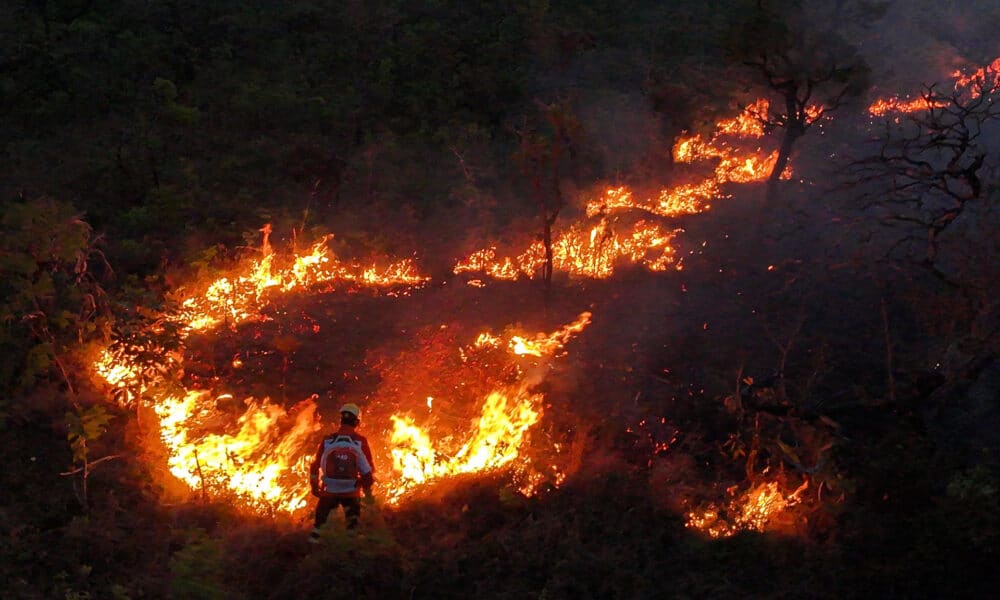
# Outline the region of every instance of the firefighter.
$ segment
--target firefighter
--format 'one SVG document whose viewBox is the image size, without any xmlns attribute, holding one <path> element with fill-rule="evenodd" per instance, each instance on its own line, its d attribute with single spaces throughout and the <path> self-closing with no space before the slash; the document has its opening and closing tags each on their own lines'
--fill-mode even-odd
<svg viewBox="0 0 1000 600">
<path fill-rule="evenodd" d="M 340 506 L 344 507 L 347 529 L 354 529 L 357 525 L 361 510 L 361 494 L 363 490 L 367 504 L 375 503 L 372 491 L 374 465 L 367 439 L 356 431 L 360 421 L 360 409 L 356 404 L 348 403 L 340 408 L 340 426 L 338 430 L 322 439 L 310 468 L 310 483 L 312 494 L 318 498 L 315 513 L 314 527 L 310 536 L 310 541 L 318 541 L 320 528 L 324 525 L 331 511 Z"/>
</svg>

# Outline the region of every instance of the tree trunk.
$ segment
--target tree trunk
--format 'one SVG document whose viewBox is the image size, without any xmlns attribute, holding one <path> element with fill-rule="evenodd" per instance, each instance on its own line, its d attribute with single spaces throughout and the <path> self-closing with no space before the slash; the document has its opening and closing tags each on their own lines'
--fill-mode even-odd
<svg viewBox="0 0 1000 600">
<path fill-rule="evenodd" d="M 805 114 L 798 107 L 797 97 L 793 95 L 786 95 L 786 106 L 787 122 L 775 165 L 769 177 L 767 185 L 767 197 L 769 201 L 774 198 L 778 183 L 789 162 L 790 156 L 795 143 L 805 132 Z"/>
<path fill-rule="evenodd" d="M 795 142 L 802 134 L 798 132 L 798 127 L 793 126 L 789 126 L 786 130 L 781 144 L 776 162 L 767 182 L 767 195 L 768 199 L 772 199 L 776 191 L 778 183 L 789 162 L 791 152 Z"/>
</svg>

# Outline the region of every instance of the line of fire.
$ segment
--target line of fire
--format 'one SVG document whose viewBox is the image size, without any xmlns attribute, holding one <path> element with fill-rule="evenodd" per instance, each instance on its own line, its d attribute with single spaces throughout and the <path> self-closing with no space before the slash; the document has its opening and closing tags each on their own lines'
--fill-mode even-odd
<svg viewBox="0 0 1000 600">
<path fill-rule="evenodd" d="M 598 337 L 616 326 L 588 292 L 639 270 L 681 288 L 685 261 L 707 242 L 691 236 L 680 223 L 734 199 L 741 186 L 764 183 L 774 170 L 779 152 L 765 134 L 769 102 L 760 98 L 733 117 L 718 121 L 710 133 L 686 134 L 675 140 L 671 157 L 685 175 L 664 189 L 639 191 L 617 184 L 576 202 L 576 218 L 564 217 L 552 234 L 550 259 L 541 239 L 522 247 L 491 241 L 453 261 L 450 275 L 441 281 L 421 272 L 419 247 L 407 258 L 380 257 L 367 262 L 338 258 L 327 235 L 303 249 L 273 247 L 271 225 L 262 226 L 259 243 L 245 262 L 211 281 L 192 281 L 174 291 L 172 310 L 151 316 L 149 330 L 116 342 L 94 359 L 93 369 L 121 404 L 135 409 L 153 430 L 148 442 L 176 486 L 201 496 L 230 499 L 251 513 L 302 515 L 308 511 L 308 468 L 317 439 L 334 420 L 336 406 L 346 398 L 360 403 L 378 467 L 376 488 L 389 505 L 401 505 L 452 481 L 501 473 L 513 493 L 525 496 L 558 492 L 580 474 L 588 440 L 582 428 L 564 413 L 573 409 L 565 380 L 581 370 L 599 367 L 604 341 Z M 838 435 L 836 423 L 820 418 L 795 422 L 792 434 L 766 449 L 733 433 L 727 465 L 706 468 L 701 482 L 670 480 L 671 458 L 684 455 L 685 433 L 670 413 L 616 422 L 632 458 L 678 490 L 667 501 L 691 529 L 715 539 L 747 530 L 791 533 L 805 528 L 819 505 L 841 501 L 845 491 L 823 467 Z M 456 309 L 444 320 L 434 309 L 445 289 L 461 296 L 466 306 L 481 307 L 493 297 L 519 295 L 541 275 L 550 260 L 552 272 L 575 291 L 543 314 L 522 315 L 515 301 L 502 310 Z M 745 404 L 765 402 L 771 386 L 741 373 L 729 406 L 747 430 L 759 434 L 780 425 L 764 411 L 748 416 Z M 885 97 L 868 107 L 873 124 L 946 106 L 947 97 L 928 94 L 913 98 Z M 328 369 L 322 358 L 328 352 L 352 353 L 358 372 L 334 373 L 327 388 L 304 390 L 290 382 L 298 371 Z M 970 95 L 1000 68 L 1000 58 L 987 68 L 954 73 L 954 93 Z M 391 314 L 393 323 L 363 323 L 354 312 L 360 306 L 366 315 Z M 832 118 L 818 105 L 804 108 L 810 123 Z M 373 337 L 345 348 L 340 332 Z M 779 176 L 786 180 L 797 176 L 790 163 Z M 392 343 L 376 343 L 379 335 L 390 335 Z"/>
</svg>

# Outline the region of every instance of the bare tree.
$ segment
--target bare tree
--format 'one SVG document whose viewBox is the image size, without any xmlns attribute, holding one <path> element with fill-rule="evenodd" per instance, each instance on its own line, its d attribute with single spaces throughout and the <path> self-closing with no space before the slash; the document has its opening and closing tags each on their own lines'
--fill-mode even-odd
<svg viewBox="0 0 1000 600">
<path fill-rule="evenodd" d="M 986 68 L 982 76 L 973 78 L 970 84 L 948 93 L 940 91 L 937 85 L 929 86 L 922 96 L 927 109 L 899 119 L 887 119 L 883 135 L 877 140 L 878 152 L 853 161 L 848 168 L 851 184 L 873 184 L 865 208 L 880 205 L 892 211 L 884 217 L 884 221 L 912 226 L 926 231 L 925 264 L 933 267 L 938 251 L 938 238 L 971 204 L 984 196 L 983 172 L 987 164 L 988 152 L 982 141 L 985 126 L 988 122 L 1000 119 L 1000 76 Z M 909 241 L 913 236 L 907 236 L 900 241 Z"/>
<path fill-rule="evenodd" d="M 553 227 L 566 202 L 560 184 L 565 162 L 575 159 L 575 149 L 572 143 L 579 126 L 566 101 L 550 104 L 539 103 L 539 111 L 544 119 L 542 126 L 534 128 L 526 127 L 518 132 L 521 143 L 515 157 L 524 175 L 530 182 L 532 192 L 541 222 L 541 234 L 545 255 L 545 260 L 542 267 L 542 275 L 547 299 L 550 288 L 553 272 Z"/>
<path fill-rule="evenodd" d="M 795 144 L 820 117 L 839 108 L 867 88 L 869 68 L 852 45 L 831 28 L 834 24 L 823 19 L 822 15 L 806 12 L 799 3 L 787 0 L 768 2 L 758 0 L 747 10 L 747 17 L 736 27 L 732 49 L 737 60 L 751 69 L 756 84 L 763 84 L 766 91 L 779 97 L 781 102 L 772 104 L 767 114 L 758 115 L 767 130 L 782 129 L 783 133 L 777 160 L 768 180 L 768 194 L 773 195 L 776 185 L 787 166 Z M 877 17 L 880 13 L 872 6 L 870 16 Z"/>
</svg>

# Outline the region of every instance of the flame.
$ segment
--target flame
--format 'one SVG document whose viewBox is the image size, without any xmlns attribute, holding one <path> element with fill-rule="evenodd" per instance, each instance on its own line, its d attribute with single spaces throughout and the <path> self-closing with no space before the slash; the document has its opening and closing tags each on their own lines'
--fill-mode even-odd
<svg viewBox="0 0 1000 600">
<path fill-rule="evenodd" d="M 113 354 L 110 349 L 104 349 L 93 363 L 93 367 L 96 374 L 114 388 L 125 391 L 127 397 L 130 398 L 132 394 L 131 390 L 139 379 L 141 366 L 131 359 L 131 356 Z"/>
<path fill-rule="evenodd" d="M 744 157 L 727 157 L 721 160 L 715 171 L 716 180 L 720 182 L 750 183 L 767 179 L 776 164 L 778 156 L 778 151 L 774 151 L 767 157 L 752 156 Z M 787 169 L 781 174 L 783 179 L 789 179 L 792 173 Z"/>
<path fill-rule="evenodd" d="M 540 333 L 532 341 L 520 336 L 512 336 L 509 345 L 510 349 L 517 355 L 529 355 L 537 357 L 552 356 L 562 349 L 572 336 L 580 332 L 590 323 L 592 314 L 584 311 L 575 321 L 548 335 Z"/>
<path fill-rule="evenodd" d="M 987 66 L 978 68 L 968 75 L 963 74 L 961 70 L 957 70 L 952 73 L 952 76 L 955 80 L 955 90 L 961 90 L 966 89 L 975 96 L 978 92 L 977 88 L 981 86 L 989 88 L 1000 86 L 1000 56 Z"/>
<path fill-rule="evenodd" d="M 716 125 L 717 134 L 734 135 L 745 137 L 758 138 L 764 136 L 763 124 L 769 112 L 769 101 L 765 98 L 760 98 L 745 107 L 743 111 L 735 118 L 719 121 Z"/>
<path fill-rule="evenodd" d="M 436 441 L 433 433 L 417 425 L 413 417 L 399 414 L 390 417 L 393 426 L 390 439 L 394 478 L 386 484 L 388 501 L 395 503 L 417 486 L 432 480 L 470 473 L 496 470 L 508 465 L 520 456 L 529 431 L 541 419 L 543 394 L 527 392 L 531 382 L 526 379 L 519 385 L 509 386 L 492 391 L 486 395 L 469 432 L 458 436 L 466 441 L 456 448 L 454 431 L 443 432 Z M 530 339 L 521 335 L 511 335 L 506 347 L 514 357 L 526 356 L 548 359 L 559 355 L 573 336 L 583 331 L 591 321 L 592 314 L 584 311 L 572 322 L 548 334 L 540 333 Z M 522 493 L 530 494 L 546 477 L 522 468 Z M 487 332 L 477 336 L 474 347 L 483 351 L 501 348 L 500 338 Z M 555 486 L 566 477 L 553 468 Z"/>
<path fill-rule="evenodd" d="M 793 492 L 786 495 L 776 481 L 765 482 L 739 496 L 722 509 L 714 504 L 700 511 L 691 511 L 686 516 L 686 526 L 700 531 L 713 538 L 729 537 L 739 531 L 765 531 L 769 524 L 780 514 L 790 507 L 801 502 L 800 494 L 808 488 L 808 479 Z M 731 515 L 728 521 L 723 515 Z"/>
<path fill-rule="evenodd" d="M 140 346 L 117 345 L 102 352 L 93 362 L 93 371 L 131 403 L 141 396 L 149 399 L 156 414 L 170 472 L 193 490 L 236 498 L 255 510 L 294 512 L 307 505 L 306 474 L 315 434 L 320 428 L 314 397 L 303 401 L 289 410 L 266 399 L 247 398 L 240 409 L 232 411 L 233 396 L 223 391 L 196 389 L 167 391 L 165 372 L 183 363 L 183 355 L 163 352 L 162 363 L 151 368 L 143 356 L 156 353 Z M 673 242 L 678 232 L 638 218 L 628 223 L 618 215 L 638 211 L 660 219 L 709 211 L 713 200 L 724 198 L 723 184 L 760 181 L 769 176 L 778 155 L 757 149 L 747 154 L 736 142 L 761 138 L 770 104 L 764 98 L 745 107 L 735 118 L 718 121 L 713 134 L 680 136 L 672 149 L 676 164 L 705 165 L 702 179 L 691 178 L 643 198 L 626 186 L 609 187 L 600 197 L 586 204 L 585 217 L 554 233 L 553 268 L 576 277 L 607 278 L 623 263 L 637 264 L 654 271 L 677 267 Z M 386 432 L 393 468 L 384 483 L 387 498 L 394 503 L 423 483 L 456 475 L 510 468 L 518 469 L 522 493 L 534 493 L 545 480 L 559 486 L 567 475 L 557 464 L 542 466 L 545 472 L 523 465 L 531 431 L 542 419 L 544 396 L 534 391 L 521 365 L 562 355 L 568 342 L 591 322 L 587 311 L 572 322 L 547 334 L 498 336 L 488 332 L 479 335 L 472 346 L 459 349 L 464 363 L 470 351 L 504 355 L 514 383 L 482 394 L 467 427 L 438 432 L 433 424 L 422 427 L 411 414 L 390 415 L 391 432 Z M 190 332 L 261 318 L 261 312 L 276 295 L 338 282 L 376 288 L 415 289 L 427 283 L 409 258 L 385 265 L 344 262 L 330 252 L 328 236 L 290 260 L 280 261 L 270 243 L 271 226 L 265 224 L 259 258 L 183 297 L 177 310 L 164 316 L 182 328 L 181 339 Z M 725 537 L 741 530 L 764 531 L 779 515 L 800 502 L 808 481 L 788 495 L 775 480 L 757 485 L 725 504 L 687 513 L 687 525 L 714 537 Z M 482 248 L 454 266 L 454 273 L 482 273 L 496 279 L 535 278 L 545 261 L 543 244 L 535 242 L 518 255 L 502 256 L 495 245 Z M 975 94 L 978 87 L 999 83 L 1000 57 L 990 65 L 968 74 L 953 72 L 956 89 Z M 931 109 L 943 102 L 922 97 L 914 100 L 884 99 L 868 109 L 874 115 Z M 425 416 L 447 411 L 434 396 L 421 395 L 413 401 Z M 823 107 L 806 107 L 809 122 L 823 117 Z M 670 442 L 656 441 L 655 452 L 668 450 Z M 234 369 L 243 365 L 238 355 L 231 360 Z M 468 283 L 485 286 L 479 278 Z"/>
<path fill-rule="evenodd" d="M 453 455 L 445 456 L 435 446 L 427 432 L 416 426 L 410 417 L 393 415 L 391 419 L 394 427 L 391 438 L 393 467 L 401 482 L 388 492 L 389 500 L 395 500 L 415 486 L 437 478 L 496 469 L 505 465 L 517 458 L 521 444 L 528 431 L 541 417 L 541 394 L 528 395 L 520 391 L 495 391 L 487 395 L 470 439 Z"/>
<path fill-rule="evenodd" d="M 947 103 L 939 100 L 933 100 L 923 96 L 913 99 L 901 99 L 897 97 L 884 98 L 878 99 L 868 107 L 868 111 L 872 116 L 881 117 L 891 113 L 903 113 L 907 114 L 947 106 Z"/>
<path fill-rule="evenodd" d="M 159 417 L 161 438 L 169 451 L 168 466 L 171 473 L 195 490 L 213 491 L 228 490 L 243 498 L 251 505 L 291 512 L 305 506 L 308 494 L 301 484 L 308 476 L 309 449 L 313 434 L 320 428 L 315 403 L 309 399 L 299 405 L 298 413 L 292 420 L 282 407 L 265 400 L 260 402 L 248 398 L 246 411 L 238 418 L 235 430 L 230 433 L 197 433 L 200 425 L 217 421 L 225 416 L 213 407 L 215 403 L 208 391 L 187 391 L 184 396 L 171 396 L 163 399 L 153 407 Z M 292 425 L 282 434 L 282 425 L 290 420 Z"/>
<path fill-rule="evenodd" d="M 620 234 L 611 227 L 607 220 L 601 220 L 598 224 L 586 229 L 579 225 L 573 225 L 555 239 L 552 244 L 554 269 L 577 276 L 595 278 L 606 278 L 612 275 L 617 264 L 624 261 L 641 264 L 652 270 L 665 270 L 674 260 L 675 251 L 671 243 L 678 230 L 669 231 L 651 223 L 640 221 L 632 225 L 631 229 Z M 535 277 L 545 262 L 544 247 L 541 242 L 534 242 L 525 252 L 514 258 L 497 259 L 495 247 L 487 248 L 476 252 L 453 268 L 455 274 L 466 272 L 482 272 L 495 279 L 512 280 Z"/>
<path fill-rule="evenodd" d="M 951 101 L 947 98 L 935 98 L 933 94 L 929 93 L 913 99 L 908 98 L 902 99 L 897 96 L 877 99 L 868 108 L 869 114 L 875 117 L 883 117 L 891 113 L 910 114 L 949 106 Z M 988 65 L 974 70 L 968 75 L 959 70 L 952 72 L 951 76 L 954 80 L 954 90 L 960 95 L 967 94 L 973 98 L 977 98 L 983 88 L 992 89 L 1000 86 L 1000 56 Z"/>
<path fill-rule="evenodd" d="M 412 260 L 404 259 L 383 268 L 344 263 L 329 251 L 327 243 L 332 236 L 327 236 L 312 246 L 307 253 L 294 257 L 292 264 L 285 268 L 274 267 L 275 256 L 267 240 L 268 227 L 262 247 L 263 258 L 252 262 L 246 272 L 220 278 L 210 284 L 202 294 L 189 297 L 182 302 L 180 312 L 174 317 L 192 330 L 206 329 L 224 322 L 234 324 L 258 317 L 261 308 L 267 304 L 266 294 L 270 292 L 286 292 L 313 287 L 319 284 L 334 281 L 350 282 L 371 287 L 407 286 L 419 287 L 430 279 L 417 273 Z"/>
<path fill-rule="evenodd" d="M 93 361 L 93 373 L 124 394 L 126 404 L 145 394 L 159 420 L 160 436 L 166 448 L 170 472 L 193 489 L 206 493 L 229 493 L 253 509 L 292 512 L 306 505 L 309 490 L 305 487 L 312 437 L 319 427 L 314 398 L 297 404 L 291 415 L 280 405 L 248 398 L 243 413 L 235 417 L 217 406 L 233 396 L 224 392 L 214 396 L 207 390 L 185 390 L 180 394 L 165 390 L 166 370 L 183 362 L 181 354 L 156 352 L 162 364 L 150 366 L 140 359 L 140 354 L 151 354 L 146 348 L 121 344 L 102 351 Z M 267 294 L 283 293 L 337 280 L 369 287 L 419 287 L 429 279 L 418 274 L 410 260 L 402 260 L 383 268 L 344 263 L 328 252 L 328 237 L 313 245 L 305 254 L 295 256 L 287 267 L 277 268 L 269 239 L 270 225 L 263 226 L 262 259 L 210 283 L 202 293 L 185 298 L 177 311 L 165 317 L 182 326 L 181 338 L 190 332 L 227 322 L 233 324 L 258 317 L 268 302 Z M 237 355 L 231 364 L 237 369 L 242 363 Z"/>
<path fill-rule="evenodd" d="M 710 178 L 662 189 L 650 198 L 636 199 L 633 191 L 626 186 L 610 187 L 598 198 L 586 203 L 585 218 L 599 222 L 588 224 L 582 220 L 570 224 L 552 241 L 553 269 L 575 276 L 602 279 L 612 276 L 619 263 L 639 264 L 653 271 L 662 271 L 674 264 L 673 238 L 680 230 L 663 230 L 658 225 L 640 220 L 627 225 L 617 221 L 612 229 L 609 215 L 626 211 L 642 211 L 658 217 L 671 217 L 702 212 L 711 209 L 711 200 L 726 197 L 720 186 L 726 183 L 746 183 L 762 181 L 768 178 L 777 160 L 777 150 L 766 155 L 742 153 L 733 146 L 732 139 L 755 139 L 764 136 L 763 123 L 769 108 L 768 100 L 760 99 L 749 105 L 736 117 L 718 122 L 713 134 L 707 139 L 699 135 L 680 136 L 675 143 L 672 156 L 678 164 L 713 160 L 717 163 Z M 453 273 L 481 273 L 498 280 L 513 280 L 536 277 L 545 263 L 544 248 L 542 242 L 535 242 L 518 256 L 500 256 L 496 246 L 482 247 L 454 265 Z M 811 121 L 823 115 L 822 106 L 809 106 L 806 111 Z M 780 176 L 784 179 L 791 178 L 789 166 Z M 481 288 L 483 281 L 476 279 L 468 283 Z"/>
</svg>

